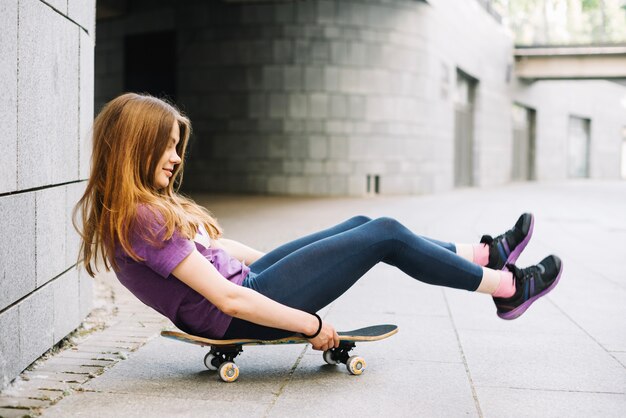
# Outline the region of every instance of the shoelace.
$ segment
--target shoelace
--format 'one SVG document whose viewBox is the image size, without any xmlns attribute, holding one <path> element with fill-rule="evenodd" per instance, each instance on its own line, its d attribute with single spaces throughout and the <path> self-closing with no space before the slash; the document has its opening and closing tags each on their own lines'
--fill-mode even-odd
<svg viewBox="0 0 626 418">
<path fill-rule="evenodd" d="M 481 238 L 480 243 L 485 244 L 489 246 L 493 243 L 494 239 L 492 236 L 488 235 L 483 235 Z"/>
<path fill-rule="evenodd" d="M 517 277 L 521 278 L 525 275 L 523 270 L 519 268 L 513 264 L 507 262 L 506 266 L 509 271 L 512 272 L 513 278 L 517 281 Z"/>
<path fill-rule="evenodd" d="M 522 269 L 519 268 L 513 264 L 507 263 L 506 266 L 512 274 L 515 283 L 516 289 L 519 281 L 520 286 L 526 281 L 534 276 L 535 280 L 542 281 L 541 273 L 541 269 L 536 265 L 530 266 L 526 268 Z"/>
</svg>

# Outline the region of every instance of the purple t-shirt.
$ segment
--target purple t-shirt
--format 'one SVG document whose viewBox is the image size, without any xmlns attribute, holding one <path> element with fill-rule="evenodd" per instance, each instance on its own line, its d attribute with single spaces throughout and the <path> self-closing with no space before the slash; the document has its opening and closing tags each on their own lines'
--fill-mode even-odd
<svg viewBox="0 0 626 418">
<path fill-rule="evenodd" d="M 144 206 L 138 208 L 138 217 L 131 233 L 131 247 L 145 261 L 139 262 L 131 259 L 118 243 L 115 256 L 120 270 L 115 273 L 120 282 L 139 299 L 145 304 L 167 317 L 180 329 L 185 332 L 209 338 L 222 338 L 233 318 L 222 312 L 208 300 L 171 274 L 174 268 L 196 248 L 228 280 L 240 286 L 249 272 L 249 268 L 223 250 L 216 248 L 205 248 L 202 244 L 182 237 L 176 231 L 171 239 L 162 242 L 162 247 L 155 247 L 139 237 L 136 231 L 142 228 L 151 228 L 158 237 L 163 235 L 162 227 L 157 218 Z"/>
</svg>

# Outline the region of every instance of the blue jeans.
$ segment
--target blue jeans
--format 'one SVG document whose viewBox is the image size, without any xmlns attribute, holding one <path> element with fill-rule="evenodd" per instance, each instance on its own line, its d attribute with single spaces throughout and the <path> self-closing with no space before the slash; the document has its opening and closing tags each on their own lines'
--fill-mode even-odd
<svg viewBox="0 0 626 418">
<path fill-rule="evenodd" d="M 335 226 L 285 244 L 268 253 L 249 266 L 251 271 L 242 284 L 282 304 L 308 312 L 316 312 L 338 298 L 379 261 L 395 266 L 408 275 L 425 283 L 473 291 L 477 289 L 482 277 L 482 268 L 456 255 L 454 244 L 418 236 L 394 219 L 385 217 L 373 219 L 363 216 L 357 216 Z M 234 317 L 223 338 L 250 338 L 269 339 L 282 338 L 293 334 L 293 332 L 262 326 Z"/>
</svg>

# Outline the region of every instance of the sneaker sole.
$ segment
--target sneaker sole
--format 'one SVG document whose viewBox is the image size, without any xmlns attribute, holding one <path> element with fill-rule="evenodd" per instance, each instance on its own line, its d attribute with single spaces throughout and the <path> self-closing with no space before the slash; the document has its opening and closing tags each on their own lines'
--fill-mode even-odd
<svg viewBox="0 0 626 418">
<path fill-rule="evenodd" d="M 513 252 L 510 253 L 505 264 L 501 270 L 508 271 L 506 264 L 515 264 L 521 253 L 525 248 L 530 240 L 532 236 L 534 228 L 534 215 L 531 214 L 531 221 L 528 233 L 522 242 L 515 248 Z"/>
<path fill-rule="evenodd" d="M 520 316 L 538 299 L 544 296 L 552 290 L 558 283 L 560 279 L 562 273 L 563 267 L 563 263 L 561 260 L 561 266 L 558 274 L 556 278 L 552 284 L 547 288 L 543 291 L 532 297 L 518 307 L 508 312 L 504 313 L 496 313 L 499 317 L 506 320 L 510 320 L 515 319 Z"/>
</svg>

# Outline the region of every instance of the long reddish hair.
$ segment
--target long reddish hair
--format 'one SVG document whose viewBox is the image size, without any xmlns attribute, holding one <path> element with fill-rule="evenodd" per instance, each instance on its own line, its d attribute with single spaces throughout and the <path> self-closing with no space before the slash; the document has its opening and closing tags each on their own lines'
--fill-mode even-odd
<svg viewBox="0 0 626 418">
<path fill-rule="evenodd" d="M 98 270 L 97 261 L 103 262 L 106 271 L 119 268 L 115 260 L 115 248 L 118 243 L 126 253 L 138 262 L 143 260 L 132 250 L 130 235 L 138 215 L 138 207 L 143 204 L 150 209 L 163 228 L 159 236 L 161 240 L 171 238 L 175 231 L 185 238 L 193 239 L 200 225 L 204 226 L 211 237 L 215 239 L 221 235 L 221 228 L 208 211 L 177 192 L 182 180 L 185 152 L 191 131 L 190 121 L 178 109 L 163 100 L 147 95 L 126 93 L 107 103 L 95 119 L 93 127 L 93 145 L 90 176 L 84 194 L 75 207 L 73 213 L 74 226 L 82 238 L 78 262 L 83 263 L 89 275 L 93 277 Z M 183 161 L 174 168 L 173 174 L 167 187 L 158 190 L 153 183 L 158 164 L 168 145 L 172 128 L 176 121 L 180 127 L 180 136 L 176 151 Z M 156 245 L 158 240 L 155 234 L 143 231 L 141 236 Z"/>
</svg>

